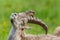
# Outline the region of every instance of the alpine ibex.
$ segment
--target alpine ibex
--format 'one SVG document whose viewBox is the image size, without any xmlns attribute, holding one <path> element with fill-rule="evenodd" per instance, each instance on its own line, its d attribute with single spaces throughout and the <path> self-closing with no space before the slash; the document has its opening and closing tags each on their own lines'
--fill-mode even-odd
<svg viewBox="0 0 60 40">
<path fill-rule="evenodd" d="M 10 34 L 8 40 L 21 40 L 22 34 L 24 37 L 24 32 L 23 32 L 26 27 L 27 29 L 27 23 L 34 23 L 40 25 L 45 29 L 47 35 L 47 29 L 48 29 L 46 24 L 44 23 L 40 20 L 34 17 L 34 11 L 28 11 L 26 12 L 25 12 L 17 14 L 15 13 L 11 15 L 11 22 L 13 27 L 12 28 L 10 32 Z"/>
</svg>

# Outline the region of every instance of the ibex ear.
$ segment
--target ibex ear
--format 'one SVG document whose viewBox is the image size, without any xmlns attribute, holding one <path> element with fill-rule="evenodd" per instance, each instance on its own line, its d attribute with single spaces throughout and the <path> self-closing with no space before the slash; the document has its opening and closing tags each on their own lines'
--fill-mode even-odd
<svg viewBox="0 0 60 40">
<path fill-rule="evenodd" d="M 26 11 L 25 13 L 31 16 L 34 16 L 35 12 L 32 10 L 28 10 L 30 11 Z"/>
</svg>

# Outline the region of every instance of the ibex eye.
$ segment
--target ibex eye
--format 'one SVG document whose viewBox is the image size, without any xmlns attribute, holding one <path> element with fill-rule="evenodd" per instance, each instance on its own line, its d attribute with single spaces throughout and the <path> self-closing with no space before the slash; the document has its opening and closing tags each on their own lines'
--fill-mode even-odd
<svg viewBox="0 0 60 40">
<path fill-rule="evenodd" d="M 18 14 L 13 14 L 16 16 Z"/>
</svg>

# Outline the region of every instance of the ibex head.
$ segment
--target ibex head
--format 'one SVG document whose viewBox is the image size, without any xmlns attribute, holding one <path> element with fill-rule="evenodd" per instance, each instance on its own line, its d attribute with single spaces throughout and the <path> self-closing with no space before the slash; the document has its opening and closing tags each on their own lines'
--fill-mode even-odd
<svg viewBox="0 0 60 40">
<path fill-rule="evenodd" d="M 48 30 L 48 29 L 46 24 L 40 20 L 34 17 L 35 12 L 31 10 L 29 11 L 17 14 L 13 13 L 15 14 L 11 15 L 11 23 L 14 24 L 13 22 L 15 22 L 15 23 L 20 25 L 23 26 L 24 26 L 28 23 L 32 23 L 37 24 L 43 27 L 46 32 L 46 35 Z"/>
</svg>

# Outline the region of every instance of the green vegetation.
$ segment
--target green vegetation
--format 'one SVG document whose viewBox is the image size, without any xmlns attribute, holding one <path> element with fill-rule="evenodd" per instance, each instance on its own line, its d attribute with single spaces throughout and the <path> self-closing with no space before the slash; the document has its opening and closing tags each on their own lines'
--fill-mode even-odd
<svg viewBox="0 0 60 40">
<path fill-rule="evenodd" d="M 53 34 L 54 29 L 58 26 L 60 25 L 60 0 L 0 0 L 0 40 L 7 40 L 8 34 L 12 26 L 11 27 L 10 18 L 11 13 L 15 12 L 20 13 L 18 12 L 23 12 L 27 10 L 34 10 L 36 14 L 34 15 L 44 21 L 48 26 L 49 30 L 48 29 L 48 33 Z M 41 28 L 39 28 L 39 25 L 33 25 L 35 24 L 31 25 L 32 26 L 32 30 L 30 31 L 31 30 L 25 32 L 29 33 L 37 34 L 40 33 L 44 33 L 44 30 Z"/>
</svg>

